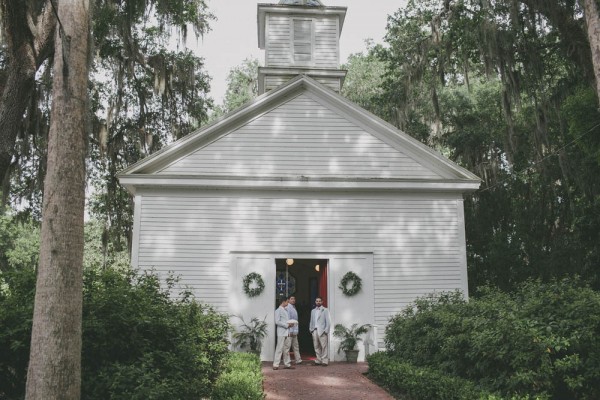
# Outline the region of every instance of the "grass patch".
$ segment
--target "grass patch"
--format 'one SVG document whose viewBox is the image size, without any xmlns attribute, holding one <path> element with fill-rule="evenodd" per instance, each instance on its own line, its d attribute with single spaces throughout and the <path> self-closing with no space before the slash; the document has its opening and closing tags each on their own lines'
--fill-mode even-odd
<svg viewBox="0 0 600 400">
<path fill-rule="evenodd" d="M 262 383 L 263 379 L 260 360 L 257 355 L 249 353 L 232 352 L 225 364 L 224 370 L 217 380 L 213 393 L 212 400 L 264 400 L 264 395 Z"/>
</svg>

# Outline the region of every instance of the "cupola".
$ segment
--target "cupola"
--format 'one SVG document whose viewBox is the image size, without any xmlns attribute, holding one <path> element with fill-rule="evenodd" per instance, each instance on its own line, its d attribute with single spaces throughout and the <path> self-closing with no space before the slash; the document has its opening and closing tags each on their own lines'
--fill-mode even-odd
<svg viewBox="0 0 600 400">
<path fill-rule="evenodd" d="M 258 43 L 260 48 L 265 50 L 265 66 L 260 68 L 258 74 L 259 95 L 274 88 L 299 75 L 307 75 L 335 91 L 340 92 L 347 71 L 340 69 L 339 40 L 345 18 L 347 7 L 328 7 L 318 0 L 282 0 L 277 4 L 258 4 Z"/>
</svg>

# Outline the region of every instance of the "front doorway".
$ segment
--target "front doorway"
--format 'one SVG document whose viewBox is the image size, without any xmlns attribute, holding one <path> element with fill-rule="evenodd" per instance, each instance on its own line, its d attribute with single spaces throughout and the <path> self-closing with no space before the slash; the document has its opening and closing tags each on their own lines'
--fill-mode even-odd
<svg viewBox="0 0 600 400">
<path fill-rule="evenodd" d="M 296 308 L 298 312 L 299 328 L 298 338 L 301 354 L 303 359 L 312 359 L 315 355 L 311 336 L 309 330 L 310 316 L 316 297 L 322 297 L 325 306 L 327 306 L 327 289 L 328 263 L 328 259 L 309 259 L 275 258 L 276 270 L 275 309 L 278 305 L 278 298 L 283 297 L 296 296 Z"/>
<path fill-rule="evenodd" d="M 261 360 L 273 360 L 276 337 L 276 331 L 274 321 L 275 303 L 278 292 L 277 284 L 278 272 L 286 272 L 295 278 L 294 289 L 291 284 L 287 285 L 288 295 L 292 289 L 297 299 L 297 305 L 303 306 L 299 308 L 300 329 L 301 351 L 308 355 L 314 351 L 308 329 L 311 310 L 316 296 L 321 296 L 330 311 L 332 325 L 339 323 L 350 327 L 353 323 L 362 324 L 375 324 L 375 309 L 373 283 L 373 253 L 297 254 L 291 266 L 286 267 L 286 257 L 294 257 L 292 254 L 268 252 L 232 252 L 230 275 L 230 291 L 228 311 L 231 315 L 243 316 L 247 322 L 254 317 L 267 322 L 268 326 L 262 349 Z M 363 287 L 357 295 L 350 297 L 344 295 L 335 286 L 349 270 L 362 277 Z M 261 276 L 265 285 L 263 293 L 255 297 L 250 297 L 244 292 L 243 283 L 244 277 L 252 271 Z M 343 355 L 336 353 L 340 342 L 330 335 L 330 360 L 335 361 L 341 360 Z M 364 355 L 371 353 L 374 345 L 377 349 L 377 337 L 376 332 L 368 351 L 365 347 L 359 354 L 359 361 L 364 360 Z M 239 318 L 232 318 L 232 324 L 237 328 L 240 323 Z M 319 264 L 319 271 L 314 270 Z"/>
</svg>

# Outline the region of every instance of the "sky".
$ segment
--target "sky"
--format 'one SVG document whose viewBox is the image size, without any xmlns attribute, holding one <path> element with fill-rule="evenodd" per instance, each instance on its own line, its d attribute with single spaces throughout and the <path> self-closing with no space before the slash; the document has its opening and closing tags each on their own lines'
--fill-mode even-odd
<svg viewBox="0 0 600 400">
<path fill-rule="evenodd" d="M 192 46 L 197 54 L 205 59 L 205 67 L 208 73 L 212 78 L 210 96 L 214 99 L 216 104 L 221 104 L 226 88 L 226 78 L 229 70 L 239 65 L 247 58 L 253 57 L 258 59 L 264 65 L 264 51 L 258 49 L 257 28 L 257 3 L 278 3 L 278 0 L 208 0 L 209 9 L 218 19 L 211 22 L 212 30 Z M 348 8 L 340 40 L 340 53 L 341 63 L 345 62 L 349 54 L 360 52 L 365 49 L 364 40 L 371 37 L 376 43 L 382 43 L 388 15 L 393 13 L 404 4 L 406 0 L 320 0 L 327 6 L 344 6 Z"/>
</svg>

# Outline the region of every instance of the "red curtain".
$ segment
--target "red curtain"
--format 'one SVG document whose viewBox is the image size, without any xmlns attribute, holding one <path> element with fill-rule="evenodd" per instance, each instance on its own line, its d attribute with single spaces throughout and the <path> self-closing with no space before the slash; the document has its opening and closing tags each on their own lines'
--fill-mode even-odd
<svg viewBox="0 0 600 400">
<path fill-rule="evenodd" d="M 321 297 L 323 301 L 323 304 L 326 308 L 328 303 L 327 298 L 327 290 L 328 268 L 328 263 L 327 263 L 321 268 L 320 272 L 319 281 L 319 297 Z"/>
</svg>

